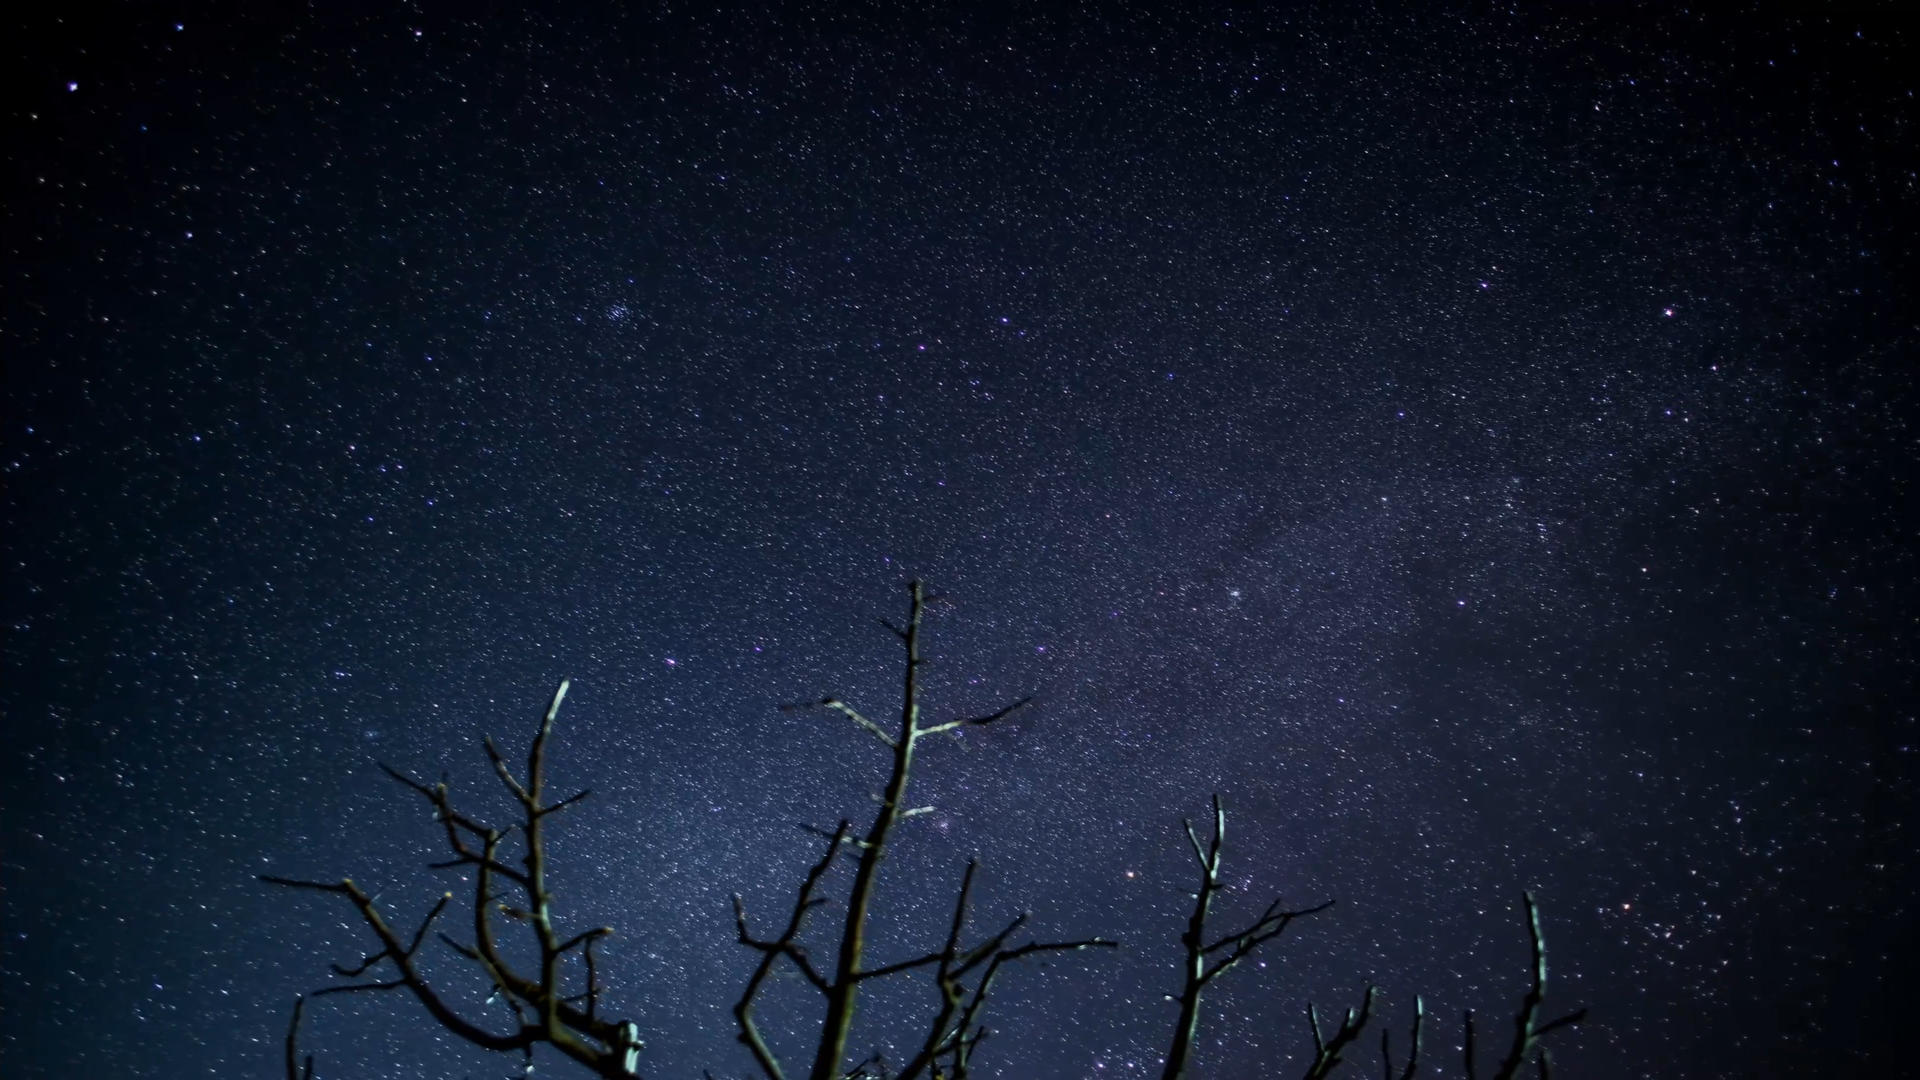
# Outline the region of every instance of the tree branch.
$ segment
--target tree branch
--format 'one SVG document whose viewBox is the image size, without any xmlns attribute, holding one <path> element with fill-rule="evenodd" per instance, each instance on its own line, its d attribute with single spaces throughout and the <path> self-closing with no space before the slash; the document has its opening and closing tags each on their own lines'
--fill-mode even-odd
<svg viewBox="0 0 1920 1080">
<path fill-rule="evenodd" d="M 991 714 L 924 727 L 920 726 L 921 633 L 928 601 L 921 581 L 910 582 L 909 614 L 903 626 L 888 625 L 906 652 L 897 732 L 884 729 L 835 696 L 810 704 L 840 712 L 892 750 L 892 767 L 872 824 L 861 838 L 836 833 L 832 850 L 851 844 L 859 853 L 832 973 L 817 973 L 790 937 L 758 943 L 741 927 L 742 941 L 761 949 L 764 968 L 776 954 L 789 956 L 828 1001 L 808 1080 L 843 1080 L 846 1046 L 860 989 L 868 981 L 933 967 L 943 1004 L 918 1063 L 898 1075 L 937 1068 L 935 1060 L 944 1055 L 951 1060 L 947 1080 L 964 1075 L 965 1053 L 985 1032 L 967 1030 L 984 1001 L 985 987 L 1001 963 L 1041 950 L 1079 948 L 1110 944 L 1097 940 L 1006 948 L 1006 943 L 1025 918 L 1016 919 L 982 945 L 961 953 L 958 943 L 968 907 L 974 867 L 969 865 L 946 944 L 938 951 L 869 969 L 864 965 L 867 927 L 879 874 L 893 829 L 902 820 L 932 812 L 932 807 L 907 808 L 906 797 L 918 742 L 925 736 L 996 723 L 1032 701 L 1026 697 Z M 777 1067 L 763 1046 L 754 1052 L 769 1080 L 778 1080 Z M 970 998 L 956 980 L 985 966 Z M 758 971 L 749 989 L 757 990 L 765 975 Z"/>
<path fill-rule="evenodd" d="M 857 977 L 863 962 L 866 927 L 886 844 L 903 807 L 919 731 L 920 632 L 925 608 L 924 585 L 916 579 L 909 584 L 909 616 L 901 638 L 905 656 L 899 734 L 891 739 L 892 767 L 883 799 L 863 843 L 850 892 L 833 974 L 829 981 L 827 1009 L 808 1080 L 839 1080 L 861 980 Z"/>
<path fill-rule="evenodd" d="M 1514 1033 L 1506 1055 L 1494 1073 L 1494 1080 L 1514 1080 L 1530 1056 L 1534 1054 L 1539 1038 L 1553 1030 L 1578 1024 L 1585 1018 L 1587 1009 L 1582 1008 L 1541 1026 L 1538 1021 L 1547 982 L 1547 959 L 1537 906 L 1532 891 L 1524 891 L 1523 906 L 1530 940 L 1530 983 L 1514 1021 Z M 1542 1068 L 1550 1070 L 1543 1057 Z"/>
<path fill-rule="evenodd" d="M 549 702 L 528 752 L 525 780 L 514 776 L 491 739 L 483 744 L 495 772 L 520 805 L 523 817 L 518 829 L 526 844 L 521 869 L 505 864 L 499 856 L 506 834 L 464 815 L 453 806 L 446 781 L 430 786 L 382 763 L 381 768 L 389 777 L 429 801 L 454 857 L 431 865 L 441 868 L 474 867 L 474 944 L 470 947 L 439 935 L 456 952 L 479 965 L 517 1017 L 513 1031 L 500 1034 L 462 1016 L 422 975 L 415 958 L 432 925 L 451 903 L 452 893 L 443 894 L 411 937 L 403 943 L 365 892 L 349 878 L 334 884 L 266 876 L 268 883 L 347 896 L 382 946 L 354 968 L 335 965 L 336 974 L 355 978 L 386 962 L 398 973 L 393 979 L 326 987 L 311 996 L 374 990 L 408 989 L 443 1027 L 483 1049 L 530 1054 L 534 1044 L 544 1042 L 608 1080 L 637 1078 L 638 1026 L 609 1022 L 598 1017 L 599 984 L 592 944 L 612 930 L 600 927 L 561 941 L 553 923 L 552 898 L 546 886 L 546 850 L 542 825 L 547 816 L 588 796 L 585 791 L 553 805 L 545 804 L 545 754 L 569 684 L 563 681 Z M 494 934 L 490 914 L 494 908 L 523 917 L 537 941 L 540 965 L 535 977 L 520 975 L 505 961 Z M 571 996 L 562 988 L 564 956 L 579 948 L 588 970 L 586 992 Z M 497 880 L 516 886 L 527 896 L 525 910 L 509 908 L 494 891 Z"/>
<path fill-rule="evenodd" d="M 982 716 L 948 721 L 930 727 L 919 729 L 917 735 L 934 735 L 964 727 L 987 726 L 997 722 L 1029 704 L 1034 700 L 1031 695 L 1020 699 L 993 713 Z"/>
<path fill-rule="evenodd" d="M 1189 820 L 1182 824 L 1201 872 L 1201 880 L 1186 928 L 1180 939 L 1185 952 L 1182 989 L 1176 1000 L 1178 1013 L 1161 1080 L 1182 1080 L 1196 1039 L 1202 992 L 1207 985 L 1267 941 L 1280 936 L 1294 920 L 1326 910 L 1334 901 L 1295 911 L 1281 910 L 1277 897 L 1257 921 L 1244 930 L 1226 935 L 1211 944 L 1205 944 L 1206 924 L 1213 899 L 1222 888 L 1220 874 L 1227 820 L 1219 794 L 1212 796 L 1213 835 L 1204 845 Z M 1209 966 L 1208 957 L 1224 949 L 1228 955 Z"/>
<path fill-rule="evenodd" d="M 872 977 L 932 964 L 936 965 L 934 984 L 941 1000 L 919 1052 L 900 1070 L 896 1080 L 912 1080 L 925 1070 L 952 1080 L 966 1076 L 968 1053 L 987 1033 L 977 1022 L 1000 965 L 1037 953 L 1049 951 L 1074 951 L 1095 947 L 1114 947 L 1116 943 L 1099 938 L 1059 943 L 1032 942 L 1009 950 L 1004 944 L 1027 919 L 1024 914 L 1012 919 L 1006 927 L 981 944 L 963 952 L 958 945 L 967 920 L 977 861 L 968 861 L 945 940 L 940 951 L 869 973 Z M 969 993 L 960 980 L 983 963 L 986 967 L 977 986 Z M 949 1058 L 950 1068 L 943 1071 L 938 1067 L 941 1057 Z"/>
<path fill-rule="evenodd" d="M 822 993 L 830 993 L 830 987 L 812 966 L 796 943 L 808 912 L 824 902 L 813 895 L 822 878 L 839 852 L 851 824 L 843 819 L 830 839 L 825 852 L 805 876 L 786 925 L 779 937 L 771 941 L 760 941 L 750 933 L 743 901 L 736 893 L 733 899 L 736 925 L 740 943 L 760 952 L 761 958 L 733 1010 L 739 1029 L 739 1040 L 746 1045 L 768 1080 L 784 1080 L 784 1073 L 776 1057 L 758 1030 L 752 1017 L 754 1001 L 781 956 L 789 958 Z"/>
<path fill-rule="evenodd" d="M 591 789 L 587 789 L 556 803 L 543 807 L 538 811 L 538 815 L 543 818 L 558 812 L 570 806 L 589 798 L 593 794 Z"/>
<path fill-rule="evenodd" d="M 295 880 L 263 875 L 260 879 L 271 884 L 346 895 L 384 946 L 380 958 L 390 960 L 400 973 L 401 981 L 442 1025 L 468 1041 L 490 1050 L 507 1051 L 523 1048 L 534 1035 L 525 1029 L 506 1035 L 492 1033 L 468 1021 L 459 1015 L 424 981 L 414 963 L 412 953 L 402 944 L 364 891 L 350 878 L 334 884 Z"/>
<path fill-rule="evenodd" d="M 314 1080 L 314 1059 L 311 1054 L 307 1055 L 302 1066 L 297 1048 L 298 1034 L 304 1011 L 306 995 L 296 997 L 285 1038 L 284 1068 L 286 1080 Z"/>
<path fill-rule="evenodd" d="M 865 717 L 847 703 L 837 698 L 828 696 L 816 702 L 781 705 L 782 711 L 791 711 L 811 707 L 828 708 L 843 714 L 890 749 L 898 750 L 898 744 L 895 739 L 877 724 Z"/>
<path fill-rule="evenodd" d="M 1390 1029 L 1383 1026 L 1381 1033 L 1381 1056 L 1383 1067 L 1383 1080 L 1415 1080 L 1417 1073 L 1422 1042 L 1422 1030 L 1424 1018 L 1424 1001 L 1416 995 L 1415 1006 L 1415 1015 L 1411 1031 L 1409 1056 L 1404 1068 L 1397 1077 L 1393 1068 L 1390 1041 Z"/>
<path fill-rule="evenodd" d="M 1310 1004 L 1308 1008 L 1309 1024 L 1315 1047 L 1315 1056 L 1304 1075 L 1304 1080 L 1325 1080 L 1342 1061 L 1341 1052 L 1356 1040 L 1370 1018 L 1377 991 L 1376 987 L 1370 986 L 1366 989 L 1359 1011 L 1349 1008 L 1331 1039 L 1323 1039 L 1316 1012 Z"/>
<path fill-rule="evenodd" d="M 1293 911 L 1276 911 L 1280 902 L 1277 897 L 1258 921 L 1246 930 L 1222 938 L 1201 950 L 1205 956 L 1222 949 L 1230 950 L 1228 955 L 1202 974 L 1201 981 L 1203 985 L 1210 982 L 1249 954 L 1260 945 L 1281 935 L 1295 919 L 1325 911 L 1334 905 L 1336 901 L 1330 900 L 1310 908 Z"/>
</svg>

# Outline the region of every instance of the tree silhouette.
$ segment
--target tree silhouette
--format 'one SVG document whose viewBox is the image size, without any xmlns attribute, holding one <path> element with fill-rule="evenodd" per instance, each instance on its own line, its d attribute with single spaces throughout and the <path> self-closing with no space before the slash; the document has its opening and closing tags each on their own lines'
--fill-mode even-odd
<svg viewBox="0 0 1920 1080">
<path fill-rule="evenodd" d="M 1013 944 L 1028 918 L 1023 914 L 980 941 L 963 946 L 977 864 L 969 863 L 960 881 L 947 933 L 938 947 L 915 957 L 874 967 L 864 965 L 872 904 L 894 827 L 931 807 L 909 807 L 907 793 L 920 743 L 933 736 L 996 724 L 1031 702 L 1026 697 L 985 716 L 921 723 L 921 640 L 927 596 L 916 579 L 904 626 L 881 620 L 906 651 L 899 720 L 889 729 L 835 696 L 782 707 L 787 710 L 822 709 L 840 713 L 890 752 L 891 770 L 873 820 L 863 831 L 842 819 L 805 877 L 777 935 L 756 935 L 741 897 L 732 899 L 738 941 L 760 957 L 733 1009 L 739 1036 L 766 1080 L 786 1080 L 789 1073 L 754 1021 L 754 1007 L 770 976 L 786 964 L 823 997 L 824 1010 L 808 1070 L 808 1080 L 965 1080 L 976 1049 L 989 1033 L 983 1012 L 1002 967 L 1037 954 L 1115 947 L 1103 938 Z M 593 949 L 613 928 L 594 927 L 563 938 L 556 926 L 545 839 L 548 818 L 589 798 L 590 790 L 549 802 L 545 774 L 546 753 L 569 683 L 562 681 L 541 718 L 521 774 L 517 775 L 489 736 L 482 744 L 494 772 L 519 806 L 520 820 L 509 830 L 485 824 L 455 808 L 446 781 L 430 785 L 383 764 L 386 774 L 428 802 L 451 854 L 432 869 L 466 868 L 474 873 L 470 942 L 439 931 L 435 938 L 479 969 L 491 989 L 487 1002 L 504 1001 L 516 1018 L 508 1030 L 474 1019 L 427 979 L 417 961 L 421 947 L 455 896 L 445 892 L 409 936 L 396 931 L 370 895 L 351 878 L 328 882 L 261 876 L 273 885 L 345 896 L 357 910 L 380 947 L 351 966 L 333 964 L 334 975 L 346 980 L 297 997 L 284 1042 L 287 1080 L 313 1080 L 314 1059 L 300 1054 L 298 1039 L 307 1000 L 333 994 L 398 991 L 415 997 L 435 1022 L 476 1047 L 520 1055 L 530 1074 L 535 1046 L 545 1044 L 605 1080 L 638 1080 L 642 1038 L 638 1022 L 601 1015 L 602 974 Z M 1186 1077 L 1206 987 L 1297 921 L 1331 908 L 1333 900 L 1292 911 L 1275 899 L 1249 927 L 1208 940 L 1208 917 L 1221 883 L 1227 815 L 1216 793 L 1209 839 L 1183 823 L 1201 875 L 1183 934 L 1182 983 L 1161 1080 Z M 847 1048 L 859 998 L 868 985 L 925 972 L 938 996 L 911 1058 L 895 1067 L 875 1056 L 849 1066 Z M 1538 911 L 1531 893 L 1522 898 L 1531 947 L 1530 984 L 1513 1023 L 1512 1039 L 1491 1076 L 1511 1080 L 1531 1061 L 1546 1078 L 1552 1069 L 1540 1037 L 1584 1019 L 1584 1009 L 1541 1024 L 1547 969 Z M 1371 986 L 1329 1034 L 1311 1003 L 1306 1010 L 1313 1055 L 1304 1076 L 1309 1080 L 1331 1076 L 1372 1018 L 1377 989 Z M 821 884 L 837 859 L 856 863 L 830 965 L 817 964 L 804 940 L 810 915 L 827 903 Z M 1388 1032 L 1381 1031 L 1381 1064 L 1387 1080 L 1414 1080 L 1421 1065 L 1424 1006 L 1417 998 L 1407 1061 L 1395 1072 Z M 1473 1013 L 1465 1014 L 1465 1076 L 1477 1080 Z M 503 946 L 501 917 L 518 923 L 532 941 L 516 951 Z M 531 969 L 510 963 L 508 952 L 536 957 Z"/>
</svg>

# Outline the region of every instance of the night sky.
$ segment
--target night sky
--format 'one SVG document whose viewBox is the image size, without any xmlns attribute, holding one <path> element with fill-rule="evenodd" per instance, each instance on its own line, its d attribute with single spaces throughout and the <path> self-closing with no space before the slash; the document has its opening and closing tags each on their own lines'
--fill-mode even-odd
<svg viewBox="0 0 1920 1080">
<path fill-rule="evenodd" d="M 916 804 L 881 883 L 879 956 L 933 948 L 967 857 L 981 856 L 980 927 L 1029 909 L 1040 937 L 1117 936 L 1126 946 L 1004 975 L 981 1071 L 999 1078 L 1153 1077 L 1172 1024 L 1179 936 L 1197 874 L 1178 825 L 1220 791 L 1232 816 L 1223 930 L 1282 894 L 1297 906 L 1339 898 L 1211 992 L 1195 1078 L 1296 1075 L 1306 1064 L 1305 1002 L 1337 1012 L 1377 981 L 1398 1045 L 1422 993 L 1438 1075 L 1459 1075 L 1460 1010 L 1503 1032 L 1527 984 L 1521 889 L 1538 890 L 1552 964 L 1548 1012 L 1591 1007 L 1586 1027 L 1550 1037 L 1562 1078 L 1896 1075 L 1913 1066 L 1892 992 L 1914 963 L 1915 646 L 1920 48 L 1890 19 L 1599 5 L 1219 6 L 811 7 L 522 12 L 458 5 L 80 5 L 8 24 L 0 301 L 4 677 L 0 679 L 0 1072 L 11 1078 L 276 1076 L 289 1006 L 371 942 L 345 900 L 267 887 L 256 874 L 361 881 L 407 931 L 457 876 L 422 869 L 444 854 L 427 809 L 374 764 L 450 778 L 473 812 L 510 820 L 478 743 L 489 732 L 520 752 L 557 682 L 571 677 L 552 783 L 596 795 L 555 821 L 561 928 L 619 927 L 602 954 L 615 1011 L 640 1023 L 645 1077 L 749 1076 L 729 1011 L 756 957 L 733 940 L 731 893 L 771 932 L 820 843 L 795 826 L 869 816 L 886 757 L 850 723 L 777 706 L 830 693 L 893 716 L 907 579 L 927 579 L 930 717 L 973 715 L 1034 693 L 1029 710 L 920 756 Z M 492 1077 L 515 1063 L 462 1048 L 408 998 L 358 995 L 318 1003 L 303 1035 L 324 1077 Z M 804 1066 L 810 989 L 787 978 L 764 1013 L 777 1047 Z M 933 997 L 923 982 L 874 1001 L 852 1047 L 862 1057 Z M 1379 1075 L 1371 1033 L 1344 1076 Z M 463 961 L 438 950 L 433 969 L 464 987 Z"/>
</svg>

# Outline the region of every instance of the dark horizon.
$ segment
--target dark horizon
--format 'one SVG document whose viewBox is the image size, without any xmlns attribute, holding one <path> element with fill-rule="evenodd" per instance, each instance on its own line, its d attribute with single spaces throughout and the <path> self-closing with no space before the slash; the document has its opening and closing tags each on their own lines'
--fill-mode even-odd
<svg viewBox="0 0 1920 1080">
<path fill-rule="evenodd" d="M 645 1077 L 750 1076 L 729 1012 L 755 957 L 735 942 L 728 896 L 781 913 L 818 849 L 798 828 L 863 815 L 883 767 L 850 724 L 778 709 L 829 692 L 886 713 L 898 686 L 890 619 L 916 576 L 945 598 L 929 615 L 929 709 L 961 717 L 1035 694 L 1021 715 L 928 751 L 914 782 L 939 811 L 905 827 L 881 884 L 882 951 L 921 952 L 976 854 L 981 926 L 1026 909 L 1042 937 L 1117 936 L 1126 948 L 1004 975 L 981 1076 L 1157 1077 L 1192 862 L 1178 824 L 1220 791 L 1234 817 L 1223 925 L 1255 916 L 1270 896 L 1340 901 L 1211 992 L 1191 1075 L 1230 1078 L 1303 1068 L 1306 1002 L 1337 1014 L 1374 981 L 1397 1043 L 1423 994 L 1435 1069 L 1456 1076 L 1460 1009 L 1503 1031 L 1526 980 L 1521 890 L 1539 893 L 1553 974 L 1547 1012 L 1592 1011 L 1551 1041 L 1560 1078 L 1841 1076 L 1900 1071 L 1897 978 L 1914 963 L 1916 304 L 1916 43 L 1888 13 L 1795 17 L 1630 5 L 1514 9 L 1456 8 L 819 8 L 721 15 L 667 9 L 269 11 L 230 5 L 56 7 L 14 22 L 0 343 L 6 359 L 0 534 L 6 564 L 0 789 L 0 1072 L 10 1077 L 276 1075 L 289 1006 L 370 945 L 346 904 L 268 889 L 259 874 L 363 881 L 409 929 L 438 895 L 432 821 L 374 762 L 437 778 L 498 809 L 479 738 L 522 748 L 556 683 L 571 678 L 553 782 L 597 792 L 557 825 L 562 923 L 620 929 L 601 956 L 619 1010 L 642 1024 Z M 515 1062 L 460 1048 L 410 1000 L 316 1002 L 303 1039 L 324 1076 L 503 1076 Z M 1378 1075 L 1376 1028 L 1337 1076 Z M 799 983 L 767 1024 L 804 1027 Z"/>
</svg>

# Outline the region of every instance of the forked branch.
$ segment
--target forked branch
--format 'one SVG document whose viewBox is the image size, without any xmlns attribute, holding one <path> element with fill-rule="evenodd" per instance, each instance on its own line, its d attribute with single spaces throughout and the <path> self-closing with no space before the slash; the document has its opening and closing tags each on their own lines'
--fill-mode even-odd
<svg viewBox="0 0 1920 1080">
<path fill-rule="evenodd" d="M 894 731 L 879 725 L 841 698 L 830 696 L 787 708 L 818 707 L 841 713 L 891 752 L 891 769 L 872 824 L 860 838 L 837 833 L 832 851 L 848 844 L 859 853 L 831 972 L 816 971 L 790 935 L 764 942 L 751 938 L 741 923 L 741 941 L 762 952 L 762 961 L 740 1006 L 748 1007 L 775 959 L 786 956 L 826 998 L 826 1011 L 808 1080 L 844 1080 L 846 1049 L 860 989 L 871 980 L 931 967 L 942 1001 L 919 1054 L 897 1074 L 901 1079 L 932 1071 L 951 1079 L 965 1075 L 967 1054 L 985 1033 L 976 1021 L 1000 965 L 1041 951 L 1066 951 L 1111 944 L 1098 939 L 1060 943 L 1031 943 L 1009 949 L 1007 943 L 1023 922 L 1018 918 L 984 944 L 962 951 L 957 943 L 964 925 L 974 870 L 967 870 L 946 944 L 939 950 L 908 960 L 871 968 L 865 965 L 866 933 L 879 873 L 896 824 L 931 811 L 930 807 L 908 807 L 906 796 L 919 741 L 928 736 L 993 725 L 1031 702 L 1026 697 L 991 713 L 924 726 L 920 723 L 921 633 L 928 600 L 921 581 L 910 582 L 910 609 L 904 625 L 885 624 L 904 646 L 905 658 L 899 721 Z M 774 1056 L 743 1017 L 742 1034 L 768 1080 L 783 1080 Z M 797 905 L 789 929 L 797 935 L 803 908 Z M 802 893 L 802 904 L 811 902 L 812 879 Z M 971 989 L 960 980 L 978 977 Z"/>
<path fill-rule="evenodd" d="M 1414 1020 L 1411 1028 L 1409 1056 L 1402 1071 L 1396 1074 L 1392 1063 L 1391 1030 L 1383 1026 L 1381 1033 L 1381 1053 L 1383 1080 L 1414 1080 L 1417 1074 L 1422 1044 L 1422 1034 L 1424 1018 L 1424 1000 L 1416 995 Z"/>
<path fill-rule="evenodd" d="M 1212 797 L 1213 833 L 1204 844 L 1189 820 L 1182 823 L 1201 872 L 1201 880 L 1182 940 L 1184 954 L 1182 989 L 1177 999 L 1178 1015 L 1162 1075 L 1163 1080 L 1180 1080 L 1184 1076 L 1197 1033 L 1202 991 L 1206 986 L 1265 943 L 1282 935 L 1296 920 L 1328 909 L 1333 901 L 1298 910 L 1286 910 L 1277 897 L 1251 926 L 1208 943 L 1206 939 L 1206 925 L 1213 899 L 1223 887 L 1220 876 L 1227 816 L 1218 793 Z M 1358 1027 L 1347 1041 L 1358 1035 Z"/>
<path fill-rule="evenodd" d="M 1027 915 L 1017 916 L 1000 931 L 977 946 L 962 950 L 959 943 L 967 922 L 977 861 L 968 861 L 946 938 L 939 951 L 866 973 L 869 979 L 929 965 L 934 966 L 934 984 L 940 1000 L 920 1050 L 902 1068 L 895 1080 L 910 1080 L 928 1071 L 944 1080 L 963 1080 L 968 1074 L 970 1053 L 987 1034 L 979 1019 L 1000 966 L 1039 953 L 1115 947 L 1116 942 L 1095 938 L 1064 942 L 1032 942 L 1008 949 L 1006 943 L 1025 923 Z M 976 969 L 980 975 L 970 991 L 965 982 Z"/>
<path fill-rule="evenodd" d="M 1514 1032 L 1507 1051 L 1493 1075 L 1493 1080 L 1515 1080 L 1530 1058 L 1536 1058 L 1542 1077 L 1550 1076 L 1551 1064 L 1544 1048 L 1539 1046 L 1539 1039 L 1553 1031 L 1578 1024 L 1586 1018 L 1587 1010 L 1582 1008 L 1542 1024 L 1539 1020 L 1548 975 L 1545 945 L 1536 901 L 1530 890 L 1523 893 L 1523 908 L 1530 941 L 1530 983 L 1513 1022 Z M 1465 1067 L 1468 1078 L 1472 1080 L 1476 1073 L 1472 1013 L 1469 1009 L 1466 1015 Z"/>
<path fill-rule="evenodd" d="M 1324 1036 L 1316 1008 L 1309 1003 L 1307 1011 L 1309 1026 L 1313 1041 L 1315 1053 L 1303 1080 L 1325 1080 L 1342 1061 L 1341 1055 L 1345 1048 L 1355 1041 L 1371 1016 L 1378 988 L 1368 986 L 1359 1010 L 1348 1009 L 1335 1032 L 1330 1037 Z"/>
<path fill-rule="evenodd" d="M 525 843 L 520 867 L 507 864 L 500 856 L 507 834 L 471 818 L 453 807 L 447 782 L 430 786 L 384 764 L 386 774 L 428 801 L 453 857 L 432 866 L 474 870 L 474 944 L 465 946 L 444 934 L 438 936 L 457 953 L 481 967 L 495 991 L 513 1009 L 515 1024 L 501 1032 L 463 1015 L 423 974 L 416 958 L 431 926 L 452 901 L 451 892 L 442 896 L 409 939 L 399 937 L 369 895 L 351 879 L 323 883 L 263 875 L 270 884 L 346 896 L 382 946 L 352 967 L 334 965 L 336 975 L 357 979 L 384 965 L 395 973 L 389 979 L 333 985 L 314 991 L 310 996 L 363 991 L 407 990 L 443 1027 L 483 1049 L 531 1055 L 534 1045 L 545 1043 L 607 1080 L 630 1080 L 638 1076 L 639 1029 L 630 1022 L 611 1022 L 597 1015 L 601 991 L 592 946 L 613 931 L 597 927 L 562 940 L 553 922 L 552 897 L 546 886 L 547 855 L 542 825 L 549 815 L 588 796 L 586 791 L 551 805 L 545 801 L 545 752 L 569 684 L 562 682 L 550 701 L 529 750 L 524 777 L 514 775 L 490 739 L 484 745 L 497 776 L 519 804 L 522 817 L 516 828 Z M 539 953 L 537 974 L 522 974 L 506 961 L 491 922 L 496 911 L 515 915 L 530 929 Z M 571 994 L 564 986 L 566 957 L 577 952 L 585 962 L 585 989 Z M 286 1062 L 289 1080 L 297 1080 L 297 1030 L 305 1000 L 301 1000 L 289 1029 Z M 519 889 L 525 907 L 510 907 L 495 890 L 498 882 Z"/>
<path fill-rule="evenodd" d="M 830 988 L 797 940 L 809 912 L 826 902 L 815 894 L 821 880 L 834 861 L 849 833 L 850 823 L 843 819 L 830 838 L 826 851 L 806 875 L 786 925 L 778 937 L 769 941 L 757 938 L 750 932 L 743 900 L 737 893 L 732 899 L 739 943 L 761 952 L 761 958 L 734 1008 L 740 1041 L 746 1045 L 768 1080 L 784 1080 L 784 1073 L 775 1055 L 760 1033 L 753 1019 L 752 1012 L 757 998 L 781 958 L 790 960 L 814 986 L 825 994 Z"/>
</svg>

